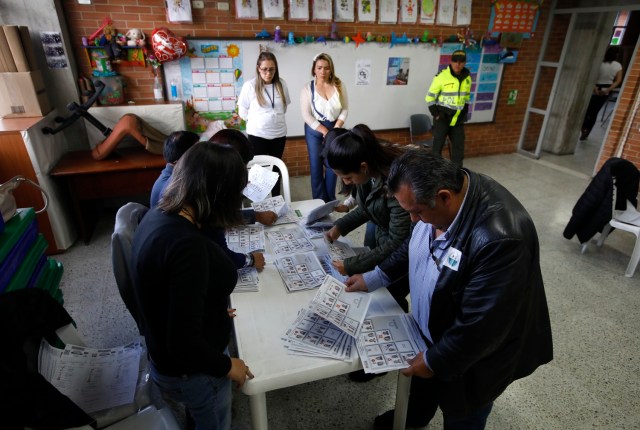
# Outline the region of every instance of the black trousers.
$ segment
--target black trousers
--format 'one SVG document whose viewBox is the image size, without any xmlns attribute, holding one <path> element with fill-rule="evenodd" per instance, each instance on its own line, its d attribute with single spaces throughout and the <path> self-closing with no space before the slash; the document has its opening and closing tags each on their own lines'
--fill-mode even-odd
<svg viewBox="0 0 640 430">
<path fill-rule="evenodd" d="M 609 96 L 610 95 L 600 95 L 592 94 L 582 125 L 582 135 L 586 137 L 590 132 L 597 121 L 597 117 L 600 110 L 607 101 Z"/>
</svg>

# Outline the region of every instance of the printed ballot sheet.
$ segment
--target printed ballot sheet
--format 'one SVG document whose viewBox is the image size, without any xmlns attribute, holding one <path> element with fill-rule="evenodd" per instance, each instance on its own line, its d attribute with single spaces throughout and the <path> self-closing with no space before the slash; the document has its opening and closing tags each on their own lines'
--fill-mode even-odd
<svg viewBox="0 0 640 430">
<path fill-rule="evenodd" d="M 330 322 L 304 308 L 299 311 L 297 318 L 282 338 L 289 354 L 329 358 L 347 361 L 352 361 L 351 353 L 355 350 L 355 340 Z"/>
<path fill-rule="evenodd" d="M 282 278 L 289 292 L 316 288 L 320 286 L 325 278 L 326 274 L 321 265 L 316 255 L 311 251 L 306 253 L 289 255 L 276 258 L 274 262 L 276 267 Z"/>
<path fill-rule="evenodd" d="M 426 349 L 426 345 L 412 316 L 408 314 L 387 316 L 378 316 L 369 318 L 364 321 L 361 332 L 355 340 L 365 373 L 380 373 L 409 367 L 407 361 Z"/>
<path fill-rule="evenodd" d="M 369 294 L 361 292 L 346 292 L 344 284 L 331 276 L 327 276 L 309 306 L 311 311 L 332 323 L 348 334 L 353 337 L 357 337 L 360 331 L 372 298 Z"/>
<path fill-rule="evenodd" d="M 249 170 L 248 179 L 249 183 L 243 191 L 243 195 L 255 202 L 264 200 L 269 194 L 277 181 L 279 177 L 278 173 L 267 169 L 255 163 Z"/>
<path fill-rule="evenodd" d="M 271 211 L 275 213 L 278 217 L 274 225 L 278 225 L 288 223 L 295 223 L 299 221 L 299 218 L 292 212 L 282 196 L 274 196 L 258 202 L 253 202 L 251 205 L 255 212 L 264 212 Z"/>
<path fill-rule="evenodd" d="M 299 227 L 295 226 L 276 231 L 268 231 L 266 235 L 274 253 L 279 256 L 296 253 L 312 251 L 316 248 Z"/>
<path fill-rule="evenodd" d="M 240 226 L 231 228 L 226 231 L 226 239 L 228 248 L 235 252 L 248 254 L 253 251 L 264 250 L 265 248 L 264 230 L 263 225 L 255 224 L 253 225 Z"/>
<path fill-rule="evenodd" d="M 259 291 L 259 281 L 257 269 L 254 267 L 244 268 L 238 269 L 238 277 L 236 285 L 233 291 L 234 293 L 243 292 L 255 292 Z"/>
<path fill-rule="evenodd" d="M 66 345 L 64 349 L 55 348 L 43 339 L 41 343 L 39 355 L 39 373 L 58 390 L 69 398 L 86 412 L 90 413 L 126 404 L 133 403 L 137 383 L 140 359 L 143 349 L 140 343 L 136 342 L 120 347 L 108 349 L 95 349 L 71 345 Z"/>
</svg>

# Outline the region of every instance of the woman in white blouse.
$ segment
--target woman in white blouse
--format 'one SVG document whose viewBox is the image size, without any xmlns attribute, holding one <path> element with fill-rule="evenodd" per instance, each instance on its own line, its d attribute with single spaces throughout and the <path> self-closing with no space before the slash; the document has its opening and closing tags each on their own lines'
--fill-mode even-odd
<svg viewBox="0 0 640 430">
<path fill-rule="evenodd" d="M 302 115 L 305 122 L 305 137 L 308 150 L 310 165 L 312 195 L 313 199 L 323 199 L 326 203 L 336 199 L 335 193 L 337 178 L 335 174 L 323 161 L 321 154 L 323 139 L 327 132 L 335 127 L 342 127 L 347 117 L 348 100 L 346 90 L 341 81 L 335 74 L 334 64 L 330 56 L 324 52 L 314 56 L 311 72 L 314 79 L 304 86 L 301 92 L 300 101 Z"/>
<path fill-rule="evenodd" d="M 286 128 L 285 115 L 287 108 L 291 101 L 285 81 L 279 77 L 279 72 L 276 57 L 271 52 L 261 52 L 258 58 L 256 68 L 256 77 L 243 84 L 238 100 L 238 112 L 240 117 L 246 121 L 246 130 L 255 155 L 270 155 L 281 159 L 283 154 L 286 140 Z M 280 195 L 280 178 L 272 190 L 272 196 Z"/>
</svg>

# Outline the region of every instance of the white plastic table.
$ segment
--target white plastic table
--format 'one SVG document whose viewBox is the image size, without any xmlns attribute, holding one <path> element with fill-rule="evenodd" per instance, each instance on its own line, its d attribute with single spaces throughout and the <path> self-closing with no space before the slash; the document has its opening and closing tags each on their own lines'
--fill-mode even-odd
<svg viewBox="0 0 640 430">
<path fill-rule="evenodd" d="M 289 355 L 282 344 L 281 337 L 294 321 L 299 310 L 307 306 L 317 290 L 308 290 L 289 293 L 272 261 L 268 262 L 263 271 L 259 273 L 260 284 L 258 292 L 232 293 L 231 300 L 232 306 L 237 309 L 237 317 L 233 320 L 239 357 L 247 363 L 255 377 L 244 384 L 242 391 L 249 396 L 253 430 L 264 430 L 268 429 L 266 397 L 266 392 L 335 376 L 362 369 L 360 359 L 355 354 L 355 359 L 350 363 L 338 360 Z M 368 315 L 399 314 L 404 312 L 384 287 L 372 294 L 372 301 Z M 404 429 L 410 379 L 398 372 L 394 429 Z M 314 208 L 322 204 L 323 200 L 309 200 L 292 203 L 292 209 L 297 209 L 304 215 Z M 322 239 L 313 239 L 314 245 L 319 248 L 325 246 Z M 265 228 L 270 229 L 286 228 L 289 224 Z M 268 240 L 266 254 L 271 254 Z"/>
</svg>

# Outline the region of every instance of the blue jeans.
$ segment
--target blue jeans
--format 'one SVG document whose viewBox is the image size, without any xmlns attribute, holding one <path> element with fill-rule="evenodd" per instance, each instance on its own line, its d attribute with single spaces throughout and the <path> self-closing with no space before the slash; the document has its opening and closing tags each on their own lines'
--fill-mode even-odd
<svg viewBox="0 0 640 430">
<path fill-rule="evenodd" d="M 232 380 L 226 377 L 218 378 L 203 374 L 186 375 L 181 377 L 166 376 L 159 373 L 150 362 L 151 377 L 163 394 L 178 402 L 183 403 L 188 410 L 196 425 L 196 430 L 228 430 L 231 426 Z"/>
<path fill-rule="evenodd" d="M 323 134 L 312 129 L 305 123 L 305 138 L 308 150 L 310 167 L 312 199 L 321 199 L 327 202 L 332 201 L 336 199 L 335 193 L 337 180 L 337 177 L 331 168 L 330 169 L 321 155 L 323 144 Z M 334 127 L 335 122 L 321 121 L 322 124 L 330 130 Z"/>
</svg>

